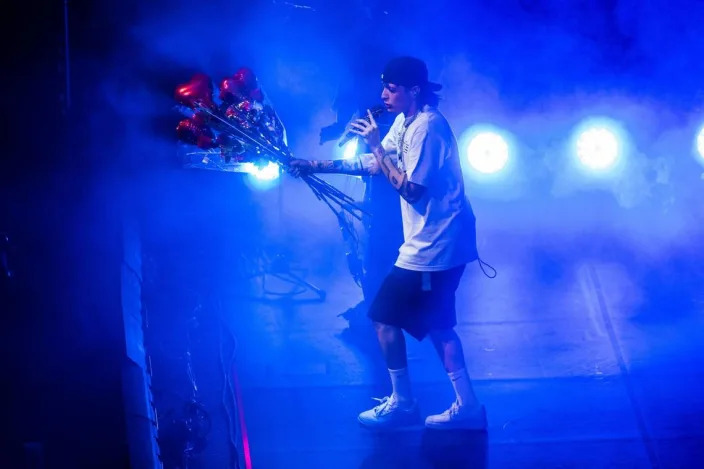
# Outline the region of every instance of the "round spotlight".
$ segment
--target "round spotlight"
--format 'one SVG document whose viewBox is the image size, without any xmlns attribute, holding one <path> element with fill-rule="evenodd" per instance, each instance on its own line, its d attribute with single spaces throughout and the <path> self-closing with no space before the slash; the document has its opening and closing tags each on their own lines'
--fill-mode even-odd
<svg viewBox="0 0 704 469">
<path fill-rule="evenodd" d="M 343 159 L 351 159 L 355 157 L 357 153 L 358 145 L 358 138 L 354 138 L 345 144 L 343 148 Z"/>
<path fill-rule="evenodd" d="M 576 150 L 577 156 L 583 165 L 594 170 L 604 170 L 610 168 L 617 160 L 621 151 L 621 146 L 618 138 L 615 132 L 605 127 L 599 126 L 586 129 L 578 136 L 576 143 Z"/>
<path fill-rule="evenodd" d="M 253 176 L 257 179 L 263 181 L 270 181 L 278 178 L 280 174 L 280 168 L 278 164 L 271 162 L 267 162 L 269 163 L 263 166 L 259 166 L 253 163 L 244 163 L 245 171 Z"/>
<path fill-rule="evenodd" d="M 466 152 L 468 160 L 472 167 L 481 173 L 488 174 L 493 174 L 503 169 L 507 164 L 509 157 L 509 146 L 506 140 L 500 134 L 493 132 L 482 132 L 475 135 L 470 141 L 467 147 Z"/>
<path fill-rule="evenodd" d="M 698 136 L 697 137 L 697 150 L 701 158 L 704 159 L 704 125 L 699 132 Z"/>
</svg>

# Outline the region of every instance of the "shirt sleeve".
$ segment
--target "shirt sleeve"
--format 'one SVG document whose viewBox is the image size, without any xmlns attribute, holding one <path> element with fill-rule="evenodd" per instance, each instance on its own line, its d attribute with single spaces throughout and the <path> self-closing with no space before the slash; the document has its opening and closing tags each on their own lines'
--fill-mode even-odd
<svg viewBox="0 0 704 469">
<path fill-rule="evenodd" d="M 440 164 L 439 160 L 440 156 L 444 154 L 444 147 L 446 144 L 441 133 L 437 127 L 429 123 L 425 123 L 416 129 L 410 139 L 407 154 L 404 154 L 404 161 L 408 180 L 412 183 L 428 187 L 439 168 Z"/>
<path fill-rule="evenodd" d="M 371 153 L 364 153 L 359 155 L 359 160 L 362 167 L 365 170 L 370 174 L 377 174 L 380 168 L 377 160 L 375 156 Z M 397 162 L 397 153 L 386 153 L 395 165 Z"/>
<path fill-rule="evenodd" d="M 358 156 L 361 165 L 363 169 L 372 174 L 376 172 L 378 168 L 378 164 L 375 157 L 372 153 L 363 153 Z"/>
</svg>

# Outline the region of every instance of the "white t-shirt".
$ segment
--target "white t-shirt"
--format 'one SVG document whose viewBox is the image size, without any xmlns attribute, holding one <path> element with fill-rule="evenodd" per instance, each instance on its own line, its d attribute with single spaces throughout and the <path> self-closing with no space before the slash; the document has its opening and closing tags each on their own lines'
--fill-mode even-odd
<svg viewBox="0 0 704 469">
<path fill-rule="evenodd" d="M 412 118 L 408 119 L 402 114 L 398 115 L 382 143 L 387 154 L 396 156 L 398 169 L 405 172 L 409 181 L 424 186 L 426 190 L 420 200 L 412 204 L 400 197 L 404 239 L 395 265 L 401 268 L 417 271 L 435 271 L 446 270 L 478 259 L 476 245 L 475 218 L 470 205 L 466 199 L 457 143 L 454 135 L 445 117 L 434 108 L 427 106 Z M 368 166 L 374 163 L 366 159 L 363 163 Z"/>
</svg>

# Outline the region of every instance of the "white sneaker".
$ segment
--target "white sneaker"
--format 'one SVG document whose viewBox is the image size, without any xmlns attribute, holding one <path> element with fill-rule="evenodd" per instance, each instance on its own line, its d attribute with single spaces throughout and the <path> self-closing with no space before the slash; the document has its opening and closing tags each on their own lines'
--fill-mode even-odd
<svg viewBox="0 0 704 469">
<path fill-rule="evenodd" d="M 462 406 L 456 400 L 450 408 L 440 414 L 428 416 L 425 421 L 426 428 L 435 429 L 453 429 L 476 430 L 485 430 L 487 427 L 487 420 L 485 406 L 479 405 L 474 407 Z"/>
<path fill-rule="evenodd" d="M 413 425 L 419 423 L 420 417 L 417 404 L 415 400 L 408 402 L 399 402 L 393 394 L 391 397 L 373 398 L 381 403 L 373 408 L 359 414 L 358 421 L 365 427 L 376 429 L 390 429 L 398 427 Z"/>
</svg>

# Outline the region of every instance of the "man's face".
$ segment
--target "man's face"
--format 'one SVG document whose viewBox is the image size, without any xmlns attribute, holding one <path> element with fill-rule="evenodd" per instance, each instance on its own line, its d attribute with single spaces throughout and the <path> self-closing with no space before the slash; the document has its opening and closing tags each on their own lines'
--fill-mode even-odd
<svg viewBox="0 0 704 469">
<path fill-rule="evenodd" d="M 391 83 L 384 83 L 381 97 L 386 107 L 387 111 L 395 113 L 407 113 L 409 109 L 414 101 L 415 97 L 413 93 L 417 87 L 409 88 L 405 86 Z"/>
</svg>

